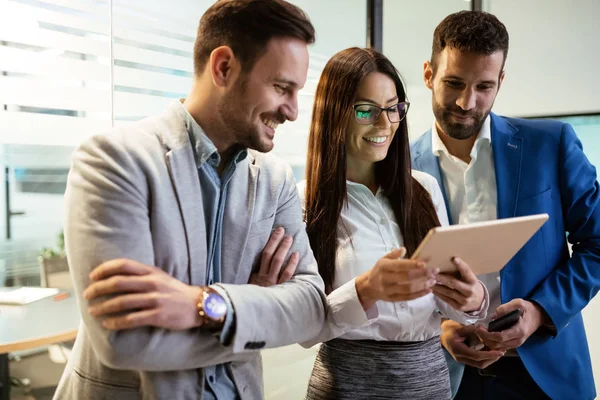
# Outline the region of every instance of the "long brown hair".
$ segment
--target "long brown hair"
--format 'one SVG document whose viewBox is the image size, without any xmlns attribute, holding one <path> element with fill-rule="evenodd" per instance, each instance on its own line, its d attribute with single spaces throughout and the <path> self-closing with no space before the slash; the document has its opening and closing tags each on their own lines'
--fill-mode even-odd
<svg viewBox="0 0 600 400">
<path fill-rule="evenodd" d="M 348 122 L 352 120 L 352 107 L 359 84 L 369 73 L 378 72 L 385 74 L 394 81 L 399 101 L 406 101 L 405 89 L 396 69 L 384 55 L 372 49 L 349 48 L 334 55 L 325 66 L 316 90 L 309 136 L 308 156 L 306 170 L 307 179 L 305 209 L 308 236 L 317 261 L 320 273 L 325 282 L 327 292 L 331 292 L 335 273 L 336 233 L 341 211 L 346 199 L 346 134 Z M 400 124 L 390 145 L 386 158 L 375 165 L 375 177 L 385 196 L 389 199 L 402 235 L 409 256 L 413 253 L 430 228 L 440 224 L 430 195 L 411 175 L 410 150 L 406 117 Z"/>
</svg>

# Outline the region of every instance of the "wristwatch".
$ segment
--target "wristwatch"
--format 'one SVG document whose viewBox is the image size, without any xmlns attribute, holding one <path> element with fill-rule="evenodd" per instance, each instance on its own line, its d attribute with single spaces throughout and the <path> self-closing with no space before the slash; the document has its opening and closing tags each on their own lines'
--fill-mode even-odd
<svg viewBox="0 0 600 400">
<path fill-rule="evenodd" d="M 202 323 L 201 327 L 208 329 L 213 329 L 217 330 L 222 328 L 227 314 L 228 305 L 224 298 L 214 289 L 208 286 L 200 287 L 201 293 L 197 307 Z"/>
</svg>

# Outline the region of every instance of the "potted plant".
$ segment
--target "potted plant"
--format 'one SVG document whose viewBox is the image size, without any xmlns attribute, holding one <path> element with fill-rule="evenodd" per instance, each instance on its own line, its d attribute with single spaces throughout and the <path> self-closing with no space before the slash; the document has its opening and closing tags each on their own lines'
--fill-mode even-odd
<svg viewBox="0 0 600 400">
<path fill-rule="evenodd" d="M 61 229 L 57 239 L 57 248 L 48 247 L 44 248 L 38 258 L 40 266 L 41 284 L 44 287 L 56 287 L 63 288 L 71 286 L 69 273 L 69 269 L 65 252 L 64 237 L 64 233 Z"/>
</svg>

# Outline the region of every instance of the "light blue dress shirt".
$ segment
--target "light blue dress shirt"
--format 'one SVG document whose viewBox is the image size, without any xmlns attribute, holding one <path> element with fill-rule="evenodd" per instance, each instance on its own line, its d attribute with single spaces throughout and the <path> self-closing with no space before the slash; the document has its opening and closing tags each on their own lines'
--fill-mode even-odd
<svg viewBox="0 0 600 400">
<path fill-rule="evenodd" d="M 227 197 L 228 186 L 239 162 L 247 157 L 247 149 L 240 149 L 224 169 L 222 176 L 217 173 L 217 169 L 221 161 L 221 157 L 213 143 L 206 135 L 200 126 L 187 111 L 183 105 L 180 106 L 185 110 L 186 124 L 195 153 L 195 159 L 198 170 L 201 189 L 207 236 L 207 286 L 221 281 L 221 256 L 223 215 Z M 239 399 L 239 395 L 227 364 L 221 364 L 205 368 L 205 400 L 220 400 Z M 233 309 L 226 293 L 217 286 L 213 286 L 225 299 L 229 306 L 223 330 L 220 335 L 220 341 L 226 345 L 231 339 L 233 318 Z"/>
</svg>

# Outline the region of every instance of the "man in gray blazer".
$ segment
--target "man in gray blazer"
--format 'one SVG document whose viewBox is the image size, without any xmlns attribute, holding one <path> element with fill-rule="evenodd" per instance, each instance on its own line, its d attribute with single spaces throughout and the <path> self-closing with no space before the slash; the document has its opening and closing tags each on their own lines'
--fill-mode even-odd
<svg viewBox="0 0 600 400">
<path fill-rule="evenodd" d="M 308 243 L 291 167 L 264 152 L 271 151 L 277 125 L 297 118 L 297 96 L 306 81 L 309 57 L 307 45 L 314 41 L 314 28 L 302 10 L 282 0 L 230 0 L 217 2 L 202 16 L 194 49 L 195 82 L 187 100 L 174 102 L 162 116 L 150 118 L 86 140 L 75 153 L 66 191 L 66 241 L 68 257 L 83 319 L 71 356 L 56 393 L 55 399 L 258 399 L 263 397 L 260 350 L 309 340 L 321 330 L 325 314 L 324 286 Z M 268 288 L 248 283 L 254 272 L 253 282 L 281 282 Z M 283 271 L 279 271 L 289 250 L 292 254 Z"/>
</svg>

